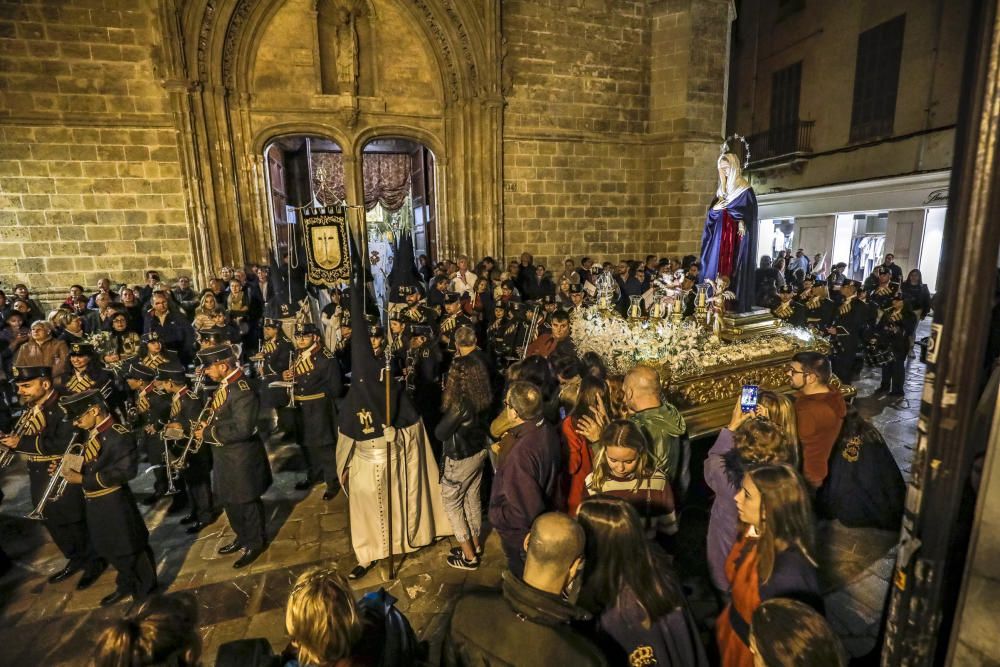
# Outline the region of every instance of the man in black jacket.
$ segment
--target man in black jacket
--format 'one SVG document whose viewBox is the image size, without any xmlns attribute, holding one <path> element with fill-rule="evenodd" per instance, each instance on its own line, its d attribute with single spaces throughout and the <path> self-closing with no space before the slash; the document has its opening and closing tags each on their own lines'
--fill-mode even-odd
<svg viewBox="0 0 1000 667">
<path fill-rule="evenodd" d="M 85 499 L 87 523 L 91 540 L 97 553 L 112 564 L 117 571 L 116 590 L 99 601 L 102 606 L 109 606 L 131 595 L 135 601 L 141 601 L 154 592 L 157 586 L 155 559 L 148 542 L 148 532 L 127 482 L 137 473 L 137 455 L 135 439 L 127 427 L 114 422 L 99 391 L 93 389 L 62 398 L 60 403 L 74 426 L 88 432 L 81 463 L 68 461 L 62 472 L 69 485 L 80 485 Z"/>
<path fill-rule="evenodd" d="M 476 592 L 465 595 L 456 603 L 443 651 L 443 664 L 449 667 L 501 664 L 525 667 L 560 665 L 587 666 L 606 665 L 606 660 L 597 647 L 569 626 L 574 622 L 589 620 L 589 614 L 574 604 L 569 593 L 581 571 L 585 538 L 582 528 L 567 515 L 553 512 L 538 516 L 524 542 L 527 556 L 523 579 L 512 576 L 510 572 L 503 573 L 502 592 Z"/>
<path fill-rule="evenodd" d="M 54 389 L 51 368 L 47 366 L 23 366 L 12 369 L 19 399 L 27 408 L 16 424 L 14 433 L 0 438 L 0 445 L 15 450 L 27 460 L 32 503 L 37 506 L 51 479 L 51 468 L 59 464 L 74 435 L 74 427 L 63 419 L 64 414 L 58 403 L 58 395 Z M 85 571 L 77 586 L 80 590 L 88 587 L 100 576 L 107 564 L 94 554 L 89 537 L 84 508 L 84 498 L 79 487 L 69 486 L 61 497 L 48 503 L 43 510 L 44 523 L 54 542 L 67 559 L 67 565 L 48 578 L 50 583 L 61 582 L 81 570 Z"/>
<path fill-rule="evenodd" d="M 234 563 L 233 568 L 240 569 L 255 561 L 265 550 L 265 520 L 262 496 L 273 480 L 264 445 L 256 429 L 259 400 L 236 360 L 231 346 L 225 344 L 201 349 L 198 355 L 208 377 L 219 384 L 208 404 L 214 411 L 213 419 L 195 429 L 195 438 L 213 447 L 213 485 L 217 499 L 223 506 L 237 538 L 217 551 L 222 555 L 240 552 L 240 556 Z"/>
</svg>

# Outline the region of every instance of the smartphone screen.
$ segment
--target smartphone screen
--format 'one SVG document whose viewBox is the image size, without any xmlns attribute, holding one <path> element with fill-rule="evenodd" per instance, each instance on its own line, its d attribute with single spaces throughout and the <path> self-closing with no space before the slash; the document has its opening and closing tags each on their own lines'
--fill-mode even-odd
<svg viewBox="0 0 1000 667">
<path fill-rule="evenodd" d="M 744 412 L 748 412 L 752 411 L 757 407 L 758 401 L 759 385 L 743 385 L 741 395 L 741 410 Z"/>
</svg>

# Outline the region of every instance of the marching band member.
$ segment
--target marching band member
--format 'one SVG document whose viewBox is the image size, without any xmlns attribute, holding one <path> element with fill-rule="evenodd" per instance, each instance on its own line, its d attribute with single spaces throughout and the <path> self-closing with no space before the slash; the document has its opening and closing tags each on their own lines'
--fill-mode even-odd
<svg viewBox="0 0 1000 667">
<path fill-rule="evenodd" d="M 164 427 L 164 434 L 177 433 L 180 437 L 176 439 L 173 455 L 178 463 L 177 457 L 185 456 L 179 474 L 192 506 L 190 514 L 181 519 L 180 524 L 188 525 L 187 534 L 196 534 L 215 521 L 215 514 L 211 484 L 212 457 L 211 447 L 201 446 L 192 439 L 192 430 L 203 410 L 205 398 L 192 393 L 188 385 L 185 369 L 180 364 L 160 366 L 157 370 L 157 387 L 171 397 L 171 406 L 168 420 Z M 191 450 L 184 456 L 183 449 L 187 442 L 191 442 Z"/>
<path fill-rule="evenodd" d="M 825 283 L 819 283 L 811 288 L 808 298 L 805 302 L 806 312 L 806 322 L 807 326 L 823 331 L 832 325 L 838 309 L 835 304 L 828 296 L 827 288 Z"/>
<path fill-rule="evenodd" d="M 164 348 L 158 331 L 152 331 L 143 335 L 141 340 L 146 349 L 146 354 L 141 358 L 141 363 L 154 370 L 165 364 L 179 364 L 180 362 L 177 353 Z"/>
<path fill-rule="evenodd" d="M 250 358 L 257 366 L 257 376 L 260 380 L 259 390 L 262 419 L 268 422 L 271 432 L 278 430 L 281 420 L 280 411 L 288 402 L 288 392 L 284 388 L 268 386 L 272 382 L 281 380 L 284 372 L 289 368 L 291 357 L 294 351 L 294 344 L 284 333 L 279 318 L 264 318 L 262 328 L 264 341 L 259 352 Z"/>
<path fill-rule="evenodd" d="M 159 433 L 168 420 L 171 404 L 171 397 L 156 387 L 156 371 L 142 363 L 136 362 L 131 365 L 126 376 L 128 387 L 135 392 L 134 403 L 137 415 L 137 421 L 133 426 L 138 447 L 145 453 L 154 473 L 154 493 L 141 501 L 144 506 L 152 506 L 167 494 L 169 483 L 164 457 L 165 444 Z M 184 493 L 178 493 L 172 501 L 168 513 L 173 514 L 183 509 L 187 503 Z"/>
<path fill-rule="evenodd" d="M 794 299 L 795 295 L 794 289 L 790 285 L 786 285 L 779 288 L 778 292 L 780 303 L 771 310 L 773 315 L 784 322 L 794 326 L 805 326 L 806 322 L 806 308 L 798 301 Z"/>
<path fill-rule="evenodd" d="M 876 329 L 876 333 L 880 344 L 888 348 L 892 355 L 892 360 L 882 365 L 882 378 L 877 392 L 888 392 L 890 396 L 904 396 L 905 365 L 910 339 L 917 325 L 917 318 L 905 301 L 901 293 L 896 293 L 891 299 L 889 307 L 883 312 Z"/>
<path fill-rule="evenodd" d="M 336 471 L 335 452 L 336 435 L 335 431 L 336 413 L 334 402 L 341 394 L 343 386 L 340 367 L 333 354 L 322 346 L 318 327 L 312 323 L 298 323 L 293 334 L 297 353 L 291 368 L 283 372 L 283 379 L 294 383 L 294 391 L 298 440 L 307 464 L 307 477 L 296 484 L 296 489 L 305 490 L 322 479 L 326 486 L 322 499 L 330 500 L 341 490 Z"/>
<path fill-rule="evenodd" d="M 155 559 L 148 542 L 149 534 L 128 484 L 137 473 L 137 455 L 135 438 L 125 426 L 115 423 L 99 391 L 89 389 L 83 392 L 61 398 L 60 403 L 73 426 L 89 433 L 84 447 L 82 470 L 76 471 L 64 468 L 63 475 L 68 483 L 67 492 L 72 488 L 82 488 L 90 537 L 97 554 L 112 564 L 117 571 L 116 590 L 100 600 L 101 606 L 109 606 L 131 595 L 135 601 L 140 601 L 153 593 L 157 586 Z"/>
<path fill-rule="evenodd" d="M 831 360 L 832 370 L 843 383 L 851 383 L 853 379 L 855 361 L 861 345 L 862 336 L 869 323 L 869 306 L 857 298 L 861 283 L 850 279 L 845 279 L 841 286 L 841 294 L 843 299 L 833 323 L 827 330 L 836 340 Z"/>
<path fill-rule="evenodd" d="M 87 343 L 72 343 L 69 347 L 69 355 L 70 367 L 59 382 L 67 394 L 79 393 L 90 388 L 97 388 L 106 401 L 110 401 L 114 390 L 114 379 L 111 373 L 99 366 L 96 361 L 96 352 L 93 346 Z"/>
<path fill-rule="evenodd" d="M 0 445 L 16 451 L 26 458 L 32 502 L 37 507 L 50 481 L 52 469 L 60 462 L 74 435 L 73 425 L 63 419 L 64 415 L 58 401 L 58 395 L 54 389 L 51 368 L 47 366 L 29 366 L 13 368 L 13 379 L 20 400 L 27 408 L 16 424 L 14 433 L 0 437 Z M 83 569 L 83 575 L 77 585 L 78 589 L 88 588 L 107 567 L 93 552 L 86 522 L 83 495 L 78 487 L 68 486 L 61 497 L 48 503 L 43 512 L 45 526 L 56 545 L 68 561 L 62 569 L 49 577 L 49 583 L 59 583 Z"/>
<path fill-rule="evenodd" d="M 222 555 L 241 552 L 233 567 L 238 569 L 248 566 L 264 552 L 266 539 L 264 507 L 261 497 L 271 484 L 272 476 L 265 448 L 256 428 L 259 400 L 236 360 L 231 345 L 220 345 L 202 349 L 197 353 L 207 375 L 219 384 L 208 404 L 214 412 L 209 422 L 196 425 L 194 437 L 212 446 L 213 467 L 212 480 L 217 500 L 222 504 L 230 524 L 236 535 L 234 540 L 217 551 Z"/>
</svg>

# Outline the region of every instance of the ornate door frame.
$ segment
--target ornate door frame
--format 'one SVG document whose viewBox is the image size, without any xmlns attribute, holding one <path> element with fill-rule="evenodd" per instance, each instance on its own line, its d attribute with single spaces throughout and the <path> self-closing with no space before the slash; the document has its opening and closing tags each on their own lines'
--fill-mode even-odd
<svg viewBox="0 0 1000 667">
<path fill-rule="evenodd" d="M 158 55 L 164 87 L 169 91 L 179 133 L 196 273 L 200 285 L 223 264 L 240 264 L 265 258 L 272 242 L 263 148 L 276 137 L 291 134 L 322 135 L 337 141 L 344 151 L 348 204 L 362 202 L 361 153 L 366 142 L 378 137 L 401 137 L 422 143 L 434 153 L 437 172 L 438 252 L 445 255 L 463 252 L 476 255 L 497 254 L 502 246 L 502 122 L 500 0 L 476 4 L 451 0 L 388 0 L 407 12 L 432 46 L 444 96 L 442 113 L 433 116 L 401 118 L 358 103 L 358 98 L 343 99 L 331 109 L 267 109 L 255 104 L 251 73 L 262 34 L 283 0 L 164 0 L 158 9 L 163 39 Z"/>
</svg>

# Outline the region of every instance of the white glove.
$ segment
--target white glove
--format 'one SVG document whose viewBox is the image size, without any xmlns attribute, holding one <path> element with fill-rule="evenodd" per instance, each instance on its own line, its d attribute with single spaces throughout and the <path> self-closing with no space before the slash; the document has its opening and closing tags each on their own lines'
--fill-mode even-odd
<svg viewBox="0 0 1000 667">
<path fill-rule="evenodd" d="M 397 429 L 388 425 L 383 427 L 384 432 L 384 436 L 388 443 L 395 443 L 397 433 Z"/>
</svg>

